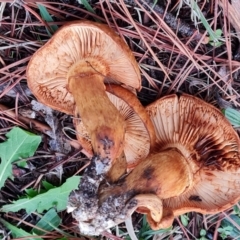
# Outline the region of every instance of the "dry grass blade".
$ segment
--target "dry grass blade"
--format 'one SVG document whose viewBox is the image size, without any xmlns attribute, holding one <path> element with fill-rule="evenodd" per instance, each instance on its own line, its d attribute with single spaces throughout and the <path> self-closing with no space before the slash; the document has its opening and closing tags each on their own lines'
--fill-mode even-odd
<svg viewBox="0 0 240 240">
<path fill-rule="evenodd" d="M 3 15 L 4 10 L 6 6 L 6 2 L 2 2 L 0 5 L 0 21 L 2 21 Z M 1 22 L 0 25 L 1 27 Z"/>
<path fill-rule="evenodd" d="M 240 39 L 240 6 L 240 2 L 235 0 L 233 0 L 231 4 L 228 2 L 221 0 L 219 0 L 219 4 L 223 10 L 225 15 L 228 17 L 231 23 L 235 29 L 238 37 Z"/>
</svg>

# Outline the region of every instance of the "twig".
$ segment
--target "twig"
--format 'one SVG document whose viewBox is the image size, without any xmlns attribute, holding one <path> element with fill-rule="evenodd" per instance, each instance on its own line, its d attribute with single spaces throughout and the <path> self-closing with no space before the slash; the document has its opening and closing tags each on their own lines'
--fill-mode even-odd
<svg viewBox="0 0 240 240">
<path fill-rule="evenodd" d="M 101 233 L 102 236 L 113 240 L 122 240 L 124 239 L 113 235 L 110 233 L 106 231 L 105 231 Z"/>
<path fill-rule="evenodd" d="M 51 128 L 47 125 L 40 122 L 36 120 L 25 117 L 18 115 L 18 117 L 17 117 L 15 112 L 4 105 L 2 104 L 0 104 L 0 113 L 1 113 L 7 116 L 16 120 L 16 119 L 27 125 L 28 127 L 32 129 L 36 129 L 37 131 L 42 132 L 46 134 L 47 134 L 47 132 L 51 131 Z"/>
<path fill-rule="evenodd" d="M 218 220 L 216 224 L 214 233 L 213 240 L 217 240 L 218 238 L 218 229 L 221 223 L 222 220 L 222 216 L 223 217 L 221 213 L 218 218 Z"/>
<path fill-rule="evenodd" d="M 178 217 L 174 219 L 178 220 L 177 221 L 182 230 L 185 235 L 187 239 L 188 240 L 190 240 L 188 235 L 187 232 L 186 232 L 184 227 Z"/>
</svg>

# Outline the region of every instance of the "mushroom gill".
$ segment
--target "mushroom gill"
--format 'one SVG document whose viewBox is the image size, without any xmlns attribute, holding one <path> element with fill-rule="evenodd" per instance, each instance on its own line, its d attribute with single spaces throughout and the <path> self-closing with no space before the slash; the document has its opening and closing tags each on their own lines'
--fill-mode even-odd
<svg viewBox="0 0 240 240">
<path fill-rule="evenodd" d="M 114 161 L 122 152 L 125 129 L 125 125 L 124 120 L 115 107 L 106 95 L 104 82 L 112 82 L 125 85 L 131 88 L 139 90 L 141 87 L 141 80 L 138 65 L 131 51 L 122 39 L 106 25 L 88 21 L 73 21 L 59 29 L 49 41 L 34 54 L 29 63 L 27 69 L 27 74 L 28 86 L 39 101 L 55 109 L 69 114 L 73 114 L 75 107 L 80 115 L 85 126 L 91 138 L 94 154 L 99 155 L 103 158 L 108 158 Z"/>
<path fill-rule="evenodd" d="M 126 89 L 120 86 L 112 84 L 108 84 L 106 87 L 107 95 L 110 100 L 119 112 L 122 117 L 123 117 L 125 126 L 125 130 L 123 146 L 123 151 L 127 162 L 128 168 L 133 168 L 136 164 L 147 156 L 155 143 L 155 132 L 151 121 L 144 108 L 134 94 Z M 87 129 L 81 119 L 81 117 L 74 119 L 74 123 L 77 135 L 78 140 L 83 147 L 88 156 L 92 156 L 93 154 L 91 137 L 87 134 Z"/>
<path fill-rule="evenodd" d="M 103 214 L 102 207 L 111 204 L 116 207 L 114 203 L 123 202 L 128 207 L 128 211 L 123 207 L 110 219 L 122 219 L 123 222 L 128 216 L 127 212 L 135 209 L 141 213 L 147 214 L 150 224 L 153 229 L 157 229 L 163 227 L 168 227 L 172 224 L 174 217 L 187 212 L 194 211 L 206 214 L 220 212 L 230 207 L 240 199 L 240 145 L 239 138 L 235 131 L 220 111 L 211 105 L 195 97 L 184 94 L 180 96 L 174 94 L 162 98 L 149 105 L 146 109 L 148 112 L 154 125 L 157 139 L 155 148 L 149 156 L 143 160 L 125 177 L 120 179 L 117 183 L 110 186 L 102 187 L 99 196 L 99 209 L 96 216 L 104 218 L 110 218 L 110 215 Z M 135 196 L 142 195 L 150 196 L 149 194 L 156 195 L 162 203 L 162 217 L 160 221 L 155 221 L 151 216 L 151 206 L 139 206 Z M 133 203 L 130 199 L 134 199 L 135 206 L 129 207 L 128 203 Z M 96 221 L 93 222 L 97 225 Z"/>
</svg>

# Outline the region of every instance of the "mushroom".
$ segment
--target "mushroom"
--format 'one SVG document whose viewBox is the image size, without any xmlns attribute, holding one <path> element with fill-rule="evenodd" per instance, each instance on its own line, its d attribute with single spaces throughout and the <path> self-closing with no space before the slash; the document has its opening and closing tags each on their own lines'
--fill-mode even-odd
<svg viewBox="0 0 240 240">
<path fill-rule="evenodd" d="M 129 169 L 134 167 L 138 162 L 147 157 L 149 153 L 151 148 L 155 143 L 155 133 L 153 125 L 145 109 L 137 98 L 133 93 L 126 89 L 120 86 L 112 84 L 108 84 L 106 87 L 107 95 L 111 101 L 118 110 L 123 118 L 125 122 L 126 129 L 124 137 L 123 149 L 127 163 L 127 166 Z M 93 155 L 91 140 L 87 131 L 80 117 L 74 119 L 74 123 L 77 135 L 77 139 L 83 147 L 85 153 L 88 157 L 92 157 Z"/>
<path fill-rule="evenodd" d="M 172 213 L 172 216 L 177 216 L 187 212 L 194 211 L 204 214 L 211 214 L 223 211 L 235 204 L 240 198 L 240 142 L 237 134 L 231 125 L 221 112 L 213 106 L 196 97 L 184 94 L 179 96 L 175 95 L 167 96 L 149 105 L 146 109 L 149 114 L 154 125 L 157 139 L 155 149 L 159 152 L 174 152 L 175 160 L 171 163 L 176 163 L 182 158 L 181 165 L 185 166 L 181 178 L 174 178 L 177 186 L 171 189 L 176 192 L 170 197 L 160 197 L 163 201 L 163 208 Z M 165 169 L 173 176 L 177 173 L 167 170 L 159 157 L 161 169 L 160 174 Z M 177 190 L 182 184 L 182 190 Z M 164 220 L 160 223 L 164 225 Z M 185 187 L 182 183 L 185 182 Z"/>
<path fill-rule="evenodd" d="M 107 96 L 104 83 L 108 83 L 113 82 L 120 85 L 125 85 L 132 89 L 140 90 L 141 86 L 140 72 L 136 61 L 131 51 L 122 39 L 106 25 L 88 21 L 74 21 L 61 27 L 50 40 L 34 54 L 29 63 L 27 69 L 27 76 L 28 86 L 38 100 L 44 104 L 49 106 L 56 110 L 69 114 L 74 114 L 74 109 L 76 108 L 91 139 L 94 153 L 102 158 L 107 158 L 113 161 L 122 153 L 125 129 L 125 123 L 123 118 Z"/>
<path fill-rule="evenodd" d="M 84 148 L 88 156 L 92 158 L 91 164 L 86 169 L 82 177 L 78 190 L 73 191 L 69 197 L 68 206 L 69 211 L 73 210 L 73 217 L 77 219 L 81 224 L 82 228 L 84 226 L 84 222 L 92 221 L 98 214 L 97 213 L 99 203 L 98 194 L 100 190 L 99 187 L 107 181 L 107 184 L 115 182 L 126 173 L 127 168 L 133 168 L 140 160 L 145 158 L 149 154 L 150 148 L 155 144 L 155 133 L 153 125 L 145 109 L 134 94 L 128 90 L 120 86 L 110 84 L 106 86 L 107 94 L 110 100 L 119 111 L 125 122 L 126 130 L 124 137 L 124 151 L 114 162 L 110 167 L 98 158 L 94 157 L 91 140 L 82 122 L 80 117 L 74 119 L 75 126 L 78 140 Z M 83 231 L 88 231 L 87 229 Z"/>
<path fill-rule="evenodd" d="M 141 161 L 125 178 L 119 180 L 119 182 L 110 186 L 103 186 L 99 195 L 99 207 L 94 219 L 89 222 L 84 222 L 80 224 L 80 232 L 82 226 L 89 230 L 90 234 L 99 233 L 103 230 L 103 223 L 107 222 L 106 227 L 111 226 L 125 220 L 134 210 L 147 215 L 147 219 L 152 229 L 166 228 L 172 224 L 174 217 L 187 212 L 194 211 L 204 214 L 217 213 L 225 210 L 235 204 L 240 198 L 240 160 L 239 149 L 240 143 L 239 138 L 235 131 L 220 111 L 211 105 L 195 97 L 184 94 L 180 96 L 173 94 L 160 99 L 149 105 L 146 109 L 150 116 L 154 125 L 157 139 L 155 149 L 146 159 Z M 156 208 L 154 207 L 157 203 L 162 207 Z"/>
</svg>

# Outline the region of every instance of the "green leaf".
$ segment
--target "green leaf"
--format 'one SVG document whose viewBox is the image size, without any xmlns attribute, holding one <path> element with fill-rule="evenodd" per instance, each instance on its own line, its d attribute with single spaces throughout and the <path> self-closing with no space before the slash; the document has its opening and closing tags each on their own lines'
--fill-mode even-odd
<svg viewBox="0 0 240 240">
<path fill-rule="evenodd" d="M 42 184 L 45 189 L 40 189 L 40 191 L 36 190 L 32 188 L 28 189 L 25 189 L 26 194 L 27 192 L 27 197 L 32 198 L 38 195 L 46 192 L 51 189 L 55 188 L 55 186 L 51 184 L 46 181 L 42 181 Z M 23 196 L 22 198 L 24 198 Z"/>
<path fill-rule="evenodd" d="M 234 205 L 233 208 L 235 214 L 240 215 L 240 210 L 238 206 L 236 205 Z"/>
<path fill-rule="evenodd" d="M 55 186 L 50 183 L 46 181 L 43 181 L 42 184 L 46 190 L 49 190 L 55 188 Z"/>
<path fill-rule="evenodd" d="M 220 29 L 216 29 L 215 33 L 214 31 L 215 35 L 216 36 L 210 36 L 209 35 L 209 40 L 211 41 L 215 41 L 214 40 L 215 37 L 217 38 L 220 38 L 222 34 L 222 30 Z"/>
<path fill-rule="evenodd" d="M 53 22 L 53 19 L 46 8 L 46 7 L 40 4 L 37 4 L 38 7 L 42 18 L 47 22 Z M 50 29 L 52 33 L 53 33 L 58 30 L 58 26 L 57 25 L 54 25 L 50 26 Z M 50 36 L 51 35 L 52 35 L 48 30 L 47 28 L 47 30 Z"/>
<path fill-rule="evenodd" d="M 18 166 L 22 168 L 25 168 L 27 165 L 27 161 L 25 160 L 18 162 L 17 165 Z"/>
<path fill-rule="evenodd" d="M 189 219 L 187 215 L 184 214 L 180 216 L 181 221 L 184 227 L 185 225 L 185 228 L 188 224 Z"/>
<path fill-rule="evenodd" d="M 0 218 L 0 222 L 4 224 L 4 226 L 10 230 L 12 235 L 13 235 L 14 238 L 27 237 L 29 237 L 26 239 L 31 240 L 42 240 L 42 238 L 37 237 L 23 230 L 22 229 L 15 226 Z"/>
<path fill-rule="evenodd" d="M 26 198 L 15 201 L 11 204 L 4 205 L 1 209 L 2 212 L 16 212 L 20 210 L 21 209 L 25 209 L 28 214 L 37 210 L 39 214 L 40 213 L 53 207 L 56 207 L 57 211 L 61 211 L 65 209 L 67 204 L 68 197 L 71 191 L 78 188 L 79 183 L 80 181 L 80 177 L 78 176 L 72 176 L 74 177 L 69 178 L 64 184 L 59 187 L 57 187 L 46 192 L 38 195 L 32 198 Z"/>
<path fill-rule="evenodd" d="M 22 158 L 27 158 L 33 156 L 41 141 L 41 137 L 21 129 L 21 128 L 16 127 L 6 134 L 8 140 L 0 144 L 0 154 L 1 162 L 0 167 L 1 171 L 0 172 L 0 188 L 2 188 L 5 182 L 8 177 L 12 177 L 12 164 L 13 162 Z"/>
<path fill-rule="evenodd" d="M 36 190 L 31 188 L 29 189 L 25 189 L 26 195 L 19 198 L 20 200 L 20 198 L 22 199 L 28 197 L 28 198 L 32 198 L 40 194 L 47 192 L 48 191 L 44 189 Z"/>
<path fill-rule="evenodd" d="M 207 233 L 205 229 L 201 229 L 200 232 L 200 236 L 202 237 L 206 236 Z"/>
<path fill-rule="evenodd" d="M 195 25 L 196 23 L 196 18 L 200 19 L 200 20 L 204 26 L 208 33 L 210 37 L 210 44 L 211 44 L 217 47 L 218 46 L 222 44 L 220 41 L 220 40 L 223 41 L 223 39 L 221 37 L 222 32 L 220 32 L 221 30 L 219 29 L 215 31 L 214 32 L 206 19 L 199 6 L 198 7 L 198 3 L 196 0 L 192 0 L 190 1 L 185 1 L 185 2 L 191 9 L 191 18 L 195 20 Z"/>
<path fill-rule="evenodd" d="M 240 127 L 240 112 L 234 109 L 230 108 L 226 108 L 223 112 L 225 116 L 230 122 L 233 126 L 238 127 Z"/>
<path fill-rule="evenodd" d="M 223 228 L 218 228 L 217 231 L 219 232 L 222 239 L 226 239 L 228 237 L 226 236 L 231 236 L 232 238 L 232 234 L 233 228 L 232 226 L 227 226 Z"/>
<path fill-rule="evenodd" d="M 37 228 L 33 228 L 32 232 L 37 235 L 43 235 L 47 232 L 46 231 L 50 231 L 49 232 L 53 230 L 59 226 L 61 222 L 61 218 L 58 215 L 54 208 L 51 208 L 39 221 L 36 225 Z M 44 231 L 40 230 L 39 228 L 43 229 Z"/>
<path fill-rule="evenodd" d="M 221 39 L 222 31 L 221 29 L 217 29 L 215 32 L 215 36 L 211 36 L 210 34 L 209 40 L 209 44 L 210 44 L 215 47 L 218 47 L 222 45 L 222 43 L 220 40 L 219 42 L 218 39 Z M 214 40 L 217 39 L 218 40 L 217 41 Z"/>
<path fill-rule="evenodd" d="M 38 195 L 40 193 L 38 191 L 32 188 L 28 189 L 25 189 L 25 193 L 26 192 L 28 197 L 31 198 L 32 198 Z"/>
<path fill-rule="evenodd" d="M 234 238 L 235 238 L 239 237 L 240 233 L 240 232 L 231 222 L 231 220 L 229 220 L 226 218 L 222 220 L 221 224 L 221 228 L 218 229 L 218 232 L 222 233 L 225 237 L 229 235 L 230 236 Z M 230 214 L 230 217 L 232 220 L 233 221 L 238 225 L 240 225 L 240 219 L 238 215 L 236 215 L 232 214 L 231 216 Z"/>
</svg>

